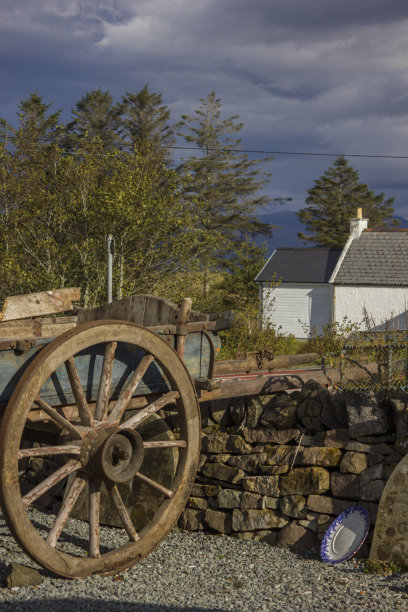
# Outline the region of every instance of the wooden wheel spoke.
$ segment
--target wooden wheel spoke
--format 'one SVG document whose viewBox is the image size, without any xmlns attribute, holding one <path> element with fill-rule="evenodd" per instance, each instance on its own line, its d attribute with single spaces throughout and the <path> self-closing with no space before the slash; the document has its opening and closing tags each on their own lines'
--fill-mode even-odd
<svg viewBox="0 0 408 612">
<path fill-rule="evenodd" d="M 101 481 L 97 479 L 95 480 L 90 480 L 89 485 L 89 554 L 91 558 L 99 558 L 100 556 L 99 538 L 100 526 L 100 495 Z"/>
<path fill-rule="evenodd" d="M 81 492 L 85 485 L 85 479 L 79 476 L 77 476 L 72 483 L 70 488 L 63 502 L 60 510 L 46 540 L 50 546 L 55 547 L 58 539 Z"/>
<path fill-rule="evenodd" d="M 174 493 L 172 490 L 168 489 L 160 484 L 139 472 L 135 473 L 135 477 L 139 479 L 147 485 L 163 494 L 164 495 L 169 498 L 173 497 Z"/>
<path fill-rule="evenodd" d="M 92 417 L 85 395 L 76 366 L 74 361 L 74 357 L 71 357 L 64 362 L 67 370 L 68 376 L 72 390 L 77 406 L 79 415 L 82 425 L 90 427 L 92 421 Z"/>
<path fill-rule="evenodd" d="M 123 502 L 117 486 L 113 485 L 108 487 L 109 492 L 112 502 L 118 513 L 118 514 L 131 541 L 135 542 L 139 540 L 139 536 L 136 531 L 131 519 Z"/>
<path fill-rule="evenodd" d="M 106 346 L 102 368 L 95 411 L 95 419 L 100 421 L 105 419 L 107 414 L 110 395 L 110 388 L 112 376 L 114 359 L 117 343 L 115 342 L 108 342 Z"/>
<path fill-rule="evenodd" d="M 18 455 L 18 459 L 34 457 L 49 456 L 65 454 L 70 455 L 79 455 L 81 452 L 80 446 L 72 444 L 66 444 L 68 445 L 55 446 L 51 446 L 37 447 L 19 450 Z"/>
<path fill-rule="evenodd" d="M 140 361 L 136 369 L 129 380 L 128 380 L 108 417 L 109 422 L 120 422 L 121 419 L 133 394 L 141 381 L 149 366 L 154 360 L 154 355 L 146 354 Z"/>
<path fill-rule="evenodd" d="M 54 408 L 51 406 L 41 398 L 37 397 L 34 402 L 38 406 L 47 413 L 50 418 L 57 424 L 68 431 L 72 434 L 74 438 L 81 440 L 83 436 L 80 431 Z"/>
<path fill-rule="evenodd" d="M 143 444 L 144 449 L 158 449 L 172 447 L 186 448 L 188 443 L 184 440 L 178 440 L 174 441 L 170 440 L 165 440 L 163 441 L 144 441 Z"/>
<path fill-rule="evenodd" d="M 139 425 L 151 415 L 155 413 L 162 408 L 175 400 L 180 397 L 179 391 L 170 391 L 151 403 L 139 412 L 120 425 L 119 427 L 123 429 L 133 429 Z"/>
<path fill-rule="evenodd" d="M 26 508 L 43 494 L 45 493 L 56 484 L 65 478 L 74 471 L 78 470 L 81 466 L 81 462 L 72 458 L 64 465 L 36 486 L 22 498 L 23 503 Z"/>
</svg>

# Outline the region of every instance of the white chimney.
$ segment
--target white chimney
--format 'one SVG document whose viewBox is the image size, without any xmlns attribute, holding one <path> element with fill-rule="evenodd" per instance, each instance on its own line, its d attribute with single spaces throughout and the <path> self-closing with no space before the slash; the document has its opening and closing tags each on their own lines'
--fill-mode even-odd
<svg viewBox="0 0 408 612">
<path fill-rule="evenodd" d="M 349 238 L 350 242 L 354 239 L 359 238 L 363 230 L 367 228 L 368 223 L 368 219 L 364 219 L 362 216 L 362 208 L 358 206 L 356 218 L 352 218 L 350 221 L 350 234 Z"/>
<path fill-rule="evenodd" d="M 364 219 L 362 216 L 362 208 L 358 206 L 357 211 L 356 218 L 352 218 L 350 221 L 350 233 L 347 241 L 344 247 L 342 252 L 329 281 L 329 283 L 333 283 L 339 269 L 350 246 L 353 240 L 359 238 L 364 229 L 367 229 L 368 219 Z"/>
</svg>

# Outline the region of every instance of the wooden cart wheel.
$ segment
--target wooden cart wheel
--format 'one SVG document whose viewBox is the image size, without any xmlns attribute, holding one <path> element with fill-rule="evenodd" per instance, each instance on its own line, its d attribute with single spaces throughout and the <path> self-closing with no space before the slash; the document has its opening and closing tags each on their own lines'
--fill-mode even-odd
<svg viewBox="0 0 408 612">
<path fill-rule="evenodd" d="M 69 578 L 86 576 L 97 573 L 114 573 L 131 566 L 154 549 L 175 524 L 186 503 L 198 464 L 200 445 L 200 415 L 194 387 L 186 368 L 175 352 L 157 335 L 135 324 L 118 321 L 98 321 L 84 324 L 58 337 L 40 351 L 19 380 L 6 409 L 0 432 L 0 492 L 2 509 L 10 529 L 19 544 L 31 558 L 52 572 Z M 119 483 L 137 481 L 159 493 L 157 507 L 146 524 L 137 530 L 121 497 Z M 162 451 L 164 447 L 179 451 L 173 481 L 165 486 L 144 474 L 141 468 L 145 454 Z M 123 526 L 124 541 L 119 543 L 112 536 L 102 545 L 100 523 L 101 485 L 108 490 L 112 506 Z M 21 482 L 22 463 L 38 458 L 60 465 L 27 492 Z M 172 440 L 152 441 L 143 439 L 143 425 L 154 414 L 170 419 L 175 435 Z M 61 483 L 69 483 L 57 513 L 39 513 L 35 503 Z M 83 489 L 88 491 L 89 525 L 70 516 Z M 79 525 L 74 551 L 66 530 L 69 524 Z M 51 444 L 44 441 L 44 429 L 59 437 Z M 63 382 L 72 394 L 70 402 Z M 27 432 L 32 442 L 27 444 Z"/>
</svg>

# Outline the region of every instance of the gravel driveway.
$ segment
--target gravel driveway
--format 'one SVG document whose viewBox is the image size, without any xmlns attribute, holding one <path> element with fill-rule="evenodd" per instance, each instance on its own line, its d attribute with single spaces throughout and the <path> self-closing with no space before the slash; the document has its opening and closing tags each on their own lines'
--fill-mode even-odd
<svg viewBox="0 0 408 612">
<path fill-rule="evenodd" d="M 389 576 L 365 574 L 363 564 L 351 560 L 337 566 L 330 566 L 321 562 L 315 551 L 299 554 L 258 542 L 238 540 L 230 537 L 207 535 L 199 533 L 190 534 L 175 530 L 147 558 L 129 570 L 108 578 L 94 577 L 72 581 L 56 577 L 43 570 L 44 581 L 37 587 L 26 587 L 15 590 L 0 587 L 0 608 L 2 612 L 22 610 L 33 611 L 65 611 L 99 610 L 103 612 L 137 610 L 143 612 L 156 612 L 160 610 L 215 611 L 232 610 L 249 612 L 282 610 L 287 611 L 307 611 L 408 610 L 408 572 Z M 0 571 L 2 580 L 5 569 L 11 561 L 35 566 L 19 549 L 9 533 L 0 514 Z M 116 529 L 110 529 L 111 538 L 116 538 Z"/>
</svg>

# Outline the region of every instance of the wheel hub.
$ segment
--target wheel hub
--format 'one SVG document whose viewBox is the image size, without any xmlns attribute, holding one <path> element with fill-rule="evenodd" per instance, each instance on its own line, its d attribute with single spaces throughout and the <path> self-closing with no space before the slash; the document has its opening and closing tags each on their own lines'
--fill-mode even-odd
<svg viewBox="0 0 408 612">
<path fill-rule="evenodd" d="M 99 476 L 112 482 L 128 482 L 138 471 L 142 464 L 144 456 L 143 442 L 140 436 L 137 432 L 130 429 L 120 429 L 114 426 L 99 428 L 88 433 L 83 442 L 81 453 L 81 461 L 86 471 L 94 476 Z"/>
</svg>

